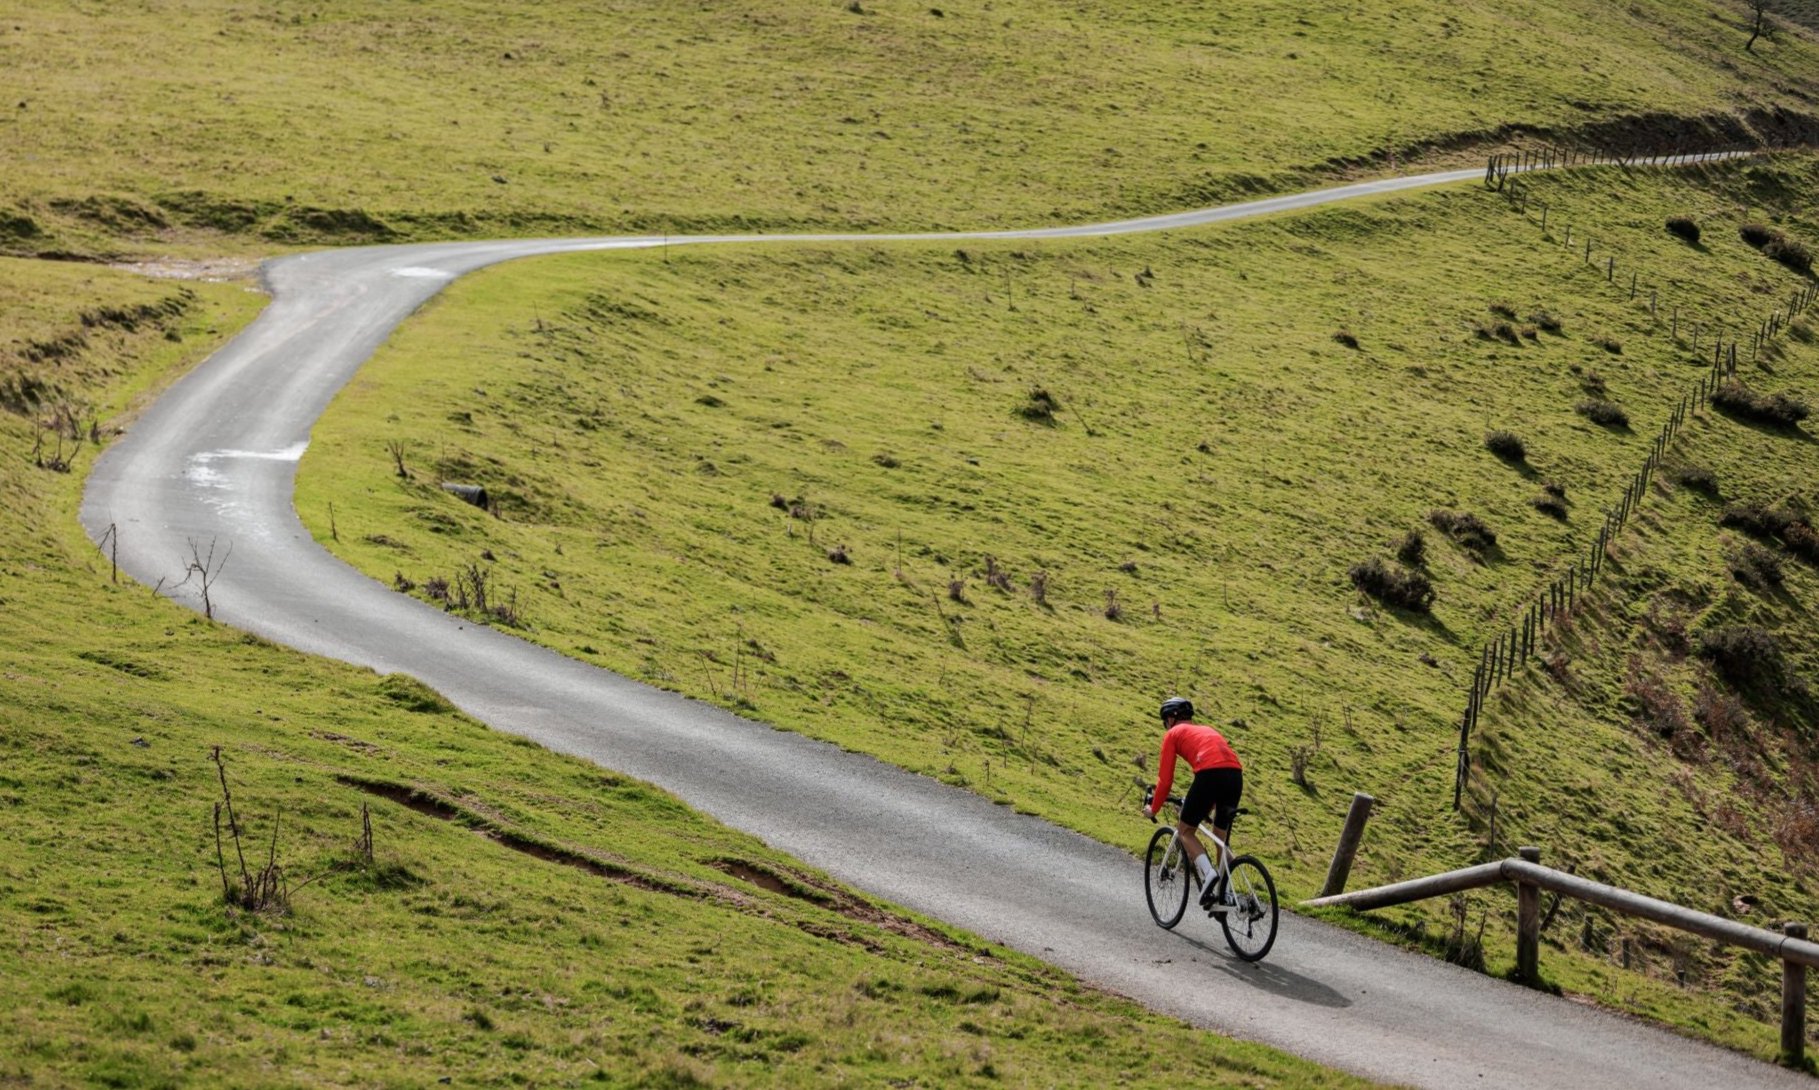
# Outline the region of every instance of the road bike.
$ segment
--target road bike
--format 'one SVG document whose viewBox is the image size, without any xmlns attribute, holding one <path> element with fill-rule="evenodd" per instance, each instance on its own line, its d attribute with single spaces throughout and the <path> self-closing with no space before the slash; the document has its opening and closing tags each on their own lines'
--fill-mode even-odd
<svg viewBox="0 0 1819 1090">
<path fill-rule="evenodd" d="M 1241 960 L 1252 963 L 1261 959 L 1270 951 L 1276 935 L 1279 912 L 1273 879 L 1264 864 L 1252 855 L 1233 856 L 1227 844 L 1202 825 L 1197 830 L 1211 843 L 1216 863 L 1215 875 L 1226 878 L 1227 908 L 1218 918 L 1229 945 Z M 1197 872 L 1181 845 L 1178 824 L 1182 796 L 1168 796 L 1165 804 L 1178 818 L 1155 831 L 1145 854 L 1145 893 L 1151 915 L 1160 927 L 1172 930 L 1184 916 L 1190 895 L 1202 885 Z M 1137 786 L 1146 791 L 1149 787 L 1139 779 Z M 1250 812 L 1242 807 L 1235 812 L 1240 815 Z"/>
</svg>

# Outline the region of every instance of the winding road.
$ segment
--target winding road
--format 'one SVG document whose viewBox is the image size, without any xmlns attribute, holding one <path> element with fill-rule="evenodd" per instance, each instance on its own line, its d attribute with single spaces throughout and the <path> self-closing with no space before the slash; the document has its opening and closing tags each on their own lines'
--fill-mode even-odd
<svg viewBox="0 0 1819 1090">
<path fill-rule="evenodd" d="M 1366 196 L 1477 179 L 1483 171 L 1470 170 L 1380 181 L 1182 214 L 1086 226 L 951 234 L 643 237 L 434 244 L 340 250 L 275 259 L 263 268 L 273 301 L 244 332 L 165 393 L 95 465 L 80 513 L 91 538 L 116 525 L 120 565 L 135 578 L 199 609 L 196 584 L 181 586 L 193 541 L 233 551 L 209 592 L 217 619 L 297 649 L 423 680 L 484 723 L 661 786 L 703 811 L 864 890 L 1043 959 L 1093 983 L 1212 1031 L 1258 1041 L 1374 1079 L 1430 1087 L 1814 1087 L 1813 1080 L 1631 1020 L 1545 996 L 1286 913 L 1274 952 L 1259 966 L 1230 957 L 1215 923 L 1193 915 L 1173 934 L 1151 924 L 1140 894 L 1140 868 L 1127 853 L 926 778 L 625 679 L 426 606 L 354 571 L 312 541 L 291 506 L 296 469 L 313 425 L 336 392 L 406 317 L 459 275 L 501 261 L 546 254 L 673 245 L 1067 238 L 1186 228 Z"/>
</svg>

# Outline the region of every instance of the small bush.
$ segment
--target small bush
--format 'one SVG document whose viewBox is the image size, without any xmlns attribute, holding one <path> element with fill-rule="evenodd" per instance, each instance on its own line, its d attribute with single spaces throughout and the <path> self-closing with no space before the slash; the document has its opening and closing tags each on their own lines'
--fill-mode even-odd
<svg viewBox="0 0 1819 1090">
<path fill-rule="evenodd" d="M 1737 736 L 1749 726 L 1749 717 L 1746 709 L 1737 698 L 1714 687 L 1709 682 L 1702 682 L 1699 690 L 1694 699 L 1694 717 L 1716 741 L 1722 741 Z"/>
<path fill-rule="evenodd" d="M 1514 326 L 1508 322 L 1498 322 L 1493 324 L 1478 323 L 1474 331 L 1476 337 L 1481 340 L 1499 340 L 1511 345 L 1520 345 L 1520 335 Z"/>
<path fill-rule="evenodd" d="M 1496 534 L 1474 514 L 1437 509 L 1429 513 L 1429 522 L 1459 546 L 1480 557 L 1496 546 L 1497 540 Z"/>
<path fill-rule="evenodd" d="M 1553 480 L 1547 480 L 1542 485 L 1543 492 L 1556 499 L 1565 500 L 1567 491 L 1565 485 Z"/>
<path fill-rule="evenodd" d="M 1520 437 L 1507 430 L 1497 430 L 1486 434 L 1483 443 L 1485 448 L 1503 460 L 1510 462 L 1523 462 L 1526 458 L 1526 447 Z"/>
<path fill-rule="evenodd" d="M 1030 390 L 1026 402 L 1017 409 L 1018 414 L 1027 420 L 1048 425 L 1053 425 L 1055 414 L 1061 407 L 1057 398 L 1043 387 L 1037 386 Z"/>
<path fill-rule="evenodd" d="M 1812 256 L 1810 251 L 1802 244 L 1783 235 L 1772 240 L 1762 248 L 1763 254 L 1780 263 L 1792 271 L 1805 276 L 1812 272 Z"/>
<path fill-rule="evenodd" d="M 1792 428 L 1810 415 L 1809 407 L 1802 401 L 1779 394 L 1765 395 L 1752 390 L 1739 381 L 1725 381 L 1711 397 L 1714 406 L 1732 415 L 1746 420 L 1782 428 Z"/>
<path fill-rule="evenodd" d="M 1608 391 L 1606 380 L 1594 369 L 1583 373 L 1580 377 L 1580 384 L 1582 391 L 1591 396 L 1601 398 L 1605 396 Z"/>
<path fill-rule="evenodd" d="M 1645 726 L 1664 739 L 1671 739 L 1687 729 L 1689 725 L 1683 704 L 1666 680 L 1659 674 L 1645 668 L 1639 660 L 1631 660 L 1625 684 L 1625 694 L 1633 704 L 1632 718 L 1640 725 Z"/>
<path fill-rule="evenodd" d="M 1711 663 L 1720 677 L 1739 690 L 1773 693 L 1783 680 L 1785 671 L 1780 644 L 1776 637 L 1765 629 L 1750 625 L 1735 625 L 1712 629 L 1701 636 L 1696 649 L 1699 657 Z"/>
<path fill-rule="evenodd" d="M 1718 485 L 1714 472 L 1707 467 L 1694 465 L 1676 466 L 1668 472 L 1669 479 L 1677 485 L 1710 497 L 1717 497 L 1719 493 Z"/>
<path fill-rule="evenodd" d="M 1603 399 L 1591 398 L 1578 403 L 1575 410 L 1593 422 L 1602 426 L 1614 428 L 1626 428 L 1629 424 L 1627 413 L 1618 405 Z"/>
<path fill-rule="evenodd" d="M 899 468 L 901 464 L 897 458 L 888 452 L 879 452 L 872 457 L 873 463 L 885 469 L 892 469 Z"/>
<path fill-rule="evenodd" d="M 1419 567 L 1425 563 L 1425 537 L 1419 530 L 1411 530 L 1396 542 L 1394 546 L 1395 555 L 1400 562 L 1411 567 Z"/>
<path fill-rule="evenodd" d="M 1117 600 L 1115 588 L 1105 590 L 1105 605 L 1103 611 L 1104 617 L 1108 620 L 1116 622 L 1121 620 L 1123 616 L 1122 606 Z"/>
<path fill-rule="evenodd" d="M 1736 503 L 1727 506 L 1719 517 L 1719 526 L 1737 529 L 1754 538 L 1765 541 L 1780 537 L 1798 520 L 1791 513 L 1765 508 L 1758 504 Z"/>
<path fill-rule="evenodd" d="M 1697 222 L 1687 217 L 1674 217 L 1666 220 L 1666 229 L 1671 233 L 1690 243 L 1697 243 L 1701 240 L 1702 231 Z"/>
<path fill-rule="evenodd" d="M 1360 344 L 1356 336 L 1346 329 L 1341 329 L 1332 334 L 1332 339 L 1343 346 L 1354 350 L 1359 348 Z"/>
<path fill-rule="evenodd" d="M 1495 316 L 1513 321 L 1517 318 L 1517 312 L 1515 308 L 1507 303 L 1497 302 L 1489 305 L 1488 309 Z"/>
<path fill-rule="evenodd" d="M 1567 508 L 1563 498 L 1545 491 L 1530 500 L 1530 505 L 1538 511 L 1559 520 L 1565 520 L 1567 516 Z"/>
<path fill-rule="evenodd" d="M 1615 355 L 1623 354 L 1623 346 L 1622 342 L 1608 336 L 1601 336 L 1592 339 L 1591 343 L 1609 353 Z"/>
<path fill-rule="evenodd" d="M 1562 320 L 1547 311 L 1541 310 L 1529 315 L 1529 322 L 1546 332 L 1557 335 L 1562 333 L 1563 329 Z"/>
<path fill-rule="evenodd" d="M 847 545 L 842 544 L 835 546 L 827 551 L 827 558 L 830 562 L 840 565 L 850 565 L 852 562 Z"/>
<path fill-rule="evenodd" d="M 1392 566 L 1377 556 L 1354 566 L 1349 573 L 1353 585 L 1360 591 L 1387 605 L 1413 612 L 1428 612 L 1436 595 L 1429 579 L 1420 573 Z"/>
<path fill-rule="evenodd" d="M 1746 243 L 1758 249 L 1766 256 L 1803 275 L 1810 274 L 1812 267 L 1812 257 L 1810 251 L 1802 244 L 1779 231 L 1760 224 L 1751 223 L 1740 226 L 1740 235 Z"/>
<path fill-rule="evenodd" d="M 1045 570 L 1038 570 L 1031 576 L 1030 585 L 1030 590 L 1033 600 L 1039 605 L 1045 605 L 1048 592 L 1048 575 Z"/>
<path fill-rule="evenodd" d="M 1732 575 L 1738 582 L 1755 591 L 1765 592 L 1781 585 L 1784 579 L 1779 558 L 1775 553 L 1755 542 L 1745 542 L 1727 558 L 1727 566 Z"/>
<path fill-rule="evenodd" d="M 966 596 L 966 581 L 961 578 L 956 578 L 949 581 L 947 590 L 949 599 L 957 603 L 968 604 L 968 600 Z"/>
</svg>

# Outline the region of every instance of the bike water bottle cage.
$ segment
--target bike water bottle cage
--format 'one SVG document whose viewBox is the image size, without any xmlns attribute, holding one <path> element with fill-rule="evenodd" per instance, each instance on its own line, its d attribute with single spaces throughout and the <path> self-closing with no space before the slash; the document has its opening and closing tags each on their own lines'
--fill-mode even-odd
<svg viewBox="0 0 1819 1090">
<path fill-rule="evenodd" d="M 1194 709 L 1190 700 L 1178 697 L 1171 697 L 1162 702 L 1160 709 L 1160 717 L 1165 726 L 1172 721 L 1191 720 L 1194 714 Z"/>
</svg>

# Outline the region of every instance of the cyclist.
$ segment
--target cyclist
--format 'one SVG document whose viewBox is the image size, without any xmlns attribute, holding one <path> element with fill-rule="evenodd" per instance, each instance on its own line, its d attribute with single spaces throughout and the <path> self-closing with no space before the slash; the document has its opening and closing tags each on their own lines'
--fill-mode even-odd
<svg viewBox="0 0 1819 1090">
<path fill-rule="evenodd" d="M 1212 814 L 1214 834 L 1230 846 L 1230 826 L 1242 794 L 1242 764 L 1224 736 L 1214 728 L 1193 723 L 1194 706 L 1185 698 L 1171 697 L 1161 702 L 1160 716 L 1164 730 L 1155 792 L 1143 812 L 1153 821 L 1165 802 L 1172 784 L 1177 756 L 1187 762 L 1195 776 L 1183 800 L 1178 827 L 1181 843 L 1201 879 L 1203 890 L 1199 905 L 1212 913 L 1223 913 L 1229 906 L 1229 898 L 1216 880 L 1217 868 L 1196 835 L 1196 828 Z"/>
</svg>

